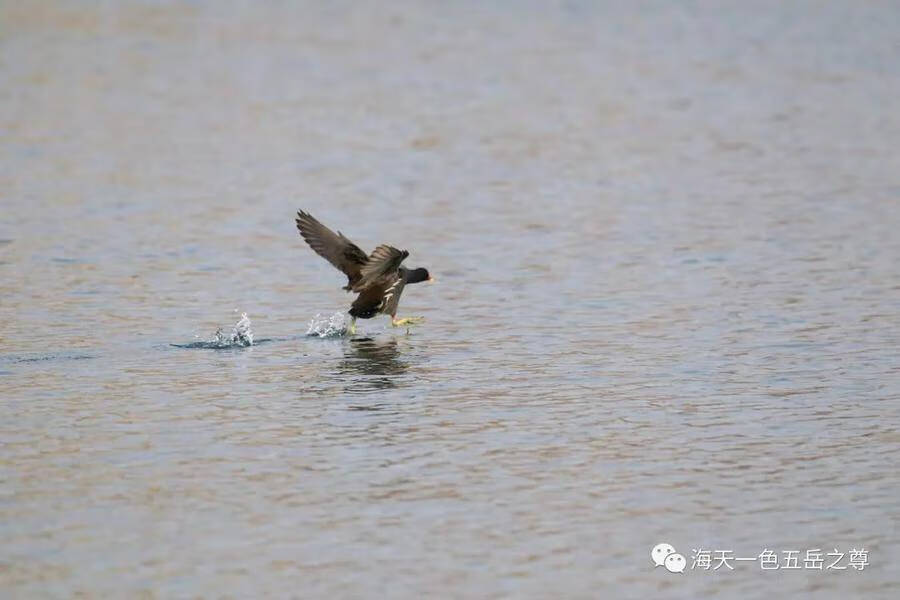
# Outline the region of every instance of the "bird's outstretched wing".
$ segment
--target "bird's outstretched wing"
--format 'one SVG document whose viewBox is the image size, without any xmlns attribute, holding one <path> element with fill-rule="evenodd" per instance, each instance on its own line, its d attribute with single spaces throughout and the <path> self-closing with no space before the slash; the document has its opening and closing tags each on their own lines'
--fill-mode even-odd
<svg viewBox="0 0 900 600">
<path fill-rule="evenodd" d="M 315 252 L 327 260 L 348 276 L 348 285 L 344 288 L 348 290 L 354 287 L 360 279 L 362 267 L 367 264 L 368 258 L 362 250 L 340 232 L 335 233 L 309 214 L 301 210 L 297 212 L 296 224 L 301 236 Z"/>
<path fill-rule="evenodd" d="M 368 258 L 365 264 L 361 267 L 359 280 L 352 284 L 352 290 L 358 292 L 363 290 L 387 276 L 395 274 L 403 260 L 408 257 L 409 253 L 405 250 L 399 250 L 391 246 L 382 244 L 378 246 Z"/>
</svg>

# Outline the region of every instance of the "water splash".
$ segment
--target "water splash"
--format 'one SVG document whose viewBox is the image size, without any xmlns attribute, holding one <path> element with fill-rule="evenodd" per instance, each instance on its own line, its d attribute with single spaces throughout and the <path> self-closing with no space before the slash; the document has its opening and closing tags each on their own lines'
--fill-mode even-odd
<svg viewBox="0 0 900 600">
<path fill-rule="evenodd" d="M 183 345 L 177 344 L 173 344 L 174 347 L 186 348 L 221 349 L 230 348 L 249 347 L 254 345 L 254 337 L 251 326 L 251 322 L 245 311 L 233 327 L 231 333 L 226 333 L 221 327 L 216 331 L 214 339 L 207 341 L 201 341 Z"/>
<path fill-rule="evenodd" d="M 251 327 L 251 322 L 246 312 L 243 312 L 239 320 L 233 327 L 231 334 L 227 336 L 223 334 L 222 330 L 218 329 L 216 333 L 216 341 L 225 346 L 242 346 L 244 347 L 253 345 L 253 333 Z"/>
<path fill-rule="evenodd" d="M 342 336 L 346 334 L 348 329 L 348 323 L 344 313 L 338 312 L 328 316 L 317 314 L 309 323 L 307 334 L 309 336 L 316 336 L 321 338 Z"/>
</svg>

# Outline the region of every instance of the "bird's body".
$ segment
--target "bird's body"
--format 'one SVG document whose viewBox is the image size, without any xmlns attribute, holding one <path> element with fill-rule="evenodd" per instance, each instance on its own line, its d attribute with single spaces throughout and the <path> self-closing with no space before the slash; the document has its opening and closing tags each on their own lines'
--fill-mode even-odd
<svg viewBox="0 0 900 600">
<path fill-rule="evenodd" d="M 368 256 L 355 244 L 339 232 L 335 233 L 306 212 L 298 211 L 296 222 L 300 234 L 313 250 L 348 276 L 348 284 L 342 289 L 359 293 L 349 311 L 354 323 L 353 329 L 357 318 L 367 319 L 379 314 L 389 314 L 394 325 L 410 324 L 415 322 L 413 318 L 397 319 L 396 315 L 400 297 L 406 285 L 423 281 L 433 281 L 426 268 L 408 269 L 400 265 L 410 253 L 385 244 L 380 245 Z"/>
</svg>

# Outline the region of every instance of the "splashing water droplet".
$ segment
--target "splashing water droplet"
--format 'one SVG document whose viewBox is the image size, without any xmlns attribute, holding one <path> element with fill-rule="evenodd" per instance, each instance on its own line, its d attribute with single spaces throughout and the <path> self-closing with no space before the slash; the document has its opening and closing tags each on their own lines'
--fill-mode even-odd
<svg viewBox="0 0 900 600">
<path fill-rule="evenodd" d="M 249 347 L 254 345 L 254 336 L 251 326 L 251 321 L 246 313 L 241 313 L 241 317 L 233 327 L 230 334 L 224 332 L 222 328 L 217 329 L 214 338 L 208 341 L 198 341 L 188 344 L 172 344 L 173 346 L 183 348 L 220 349 L 224 349 L 240 347 Z M 195 339 L 199 338 L 199 335 L 194 335 Z M 263 338 L 261 341 L 269 341 Z"/>
<path fill-rule="evenodd" d="M 253 333 L 251 327 L 251 322 L 246 313 L 242 313 L 241 318 L 234 326 L 231 338 L 232 343 L 238 343 L 245 346 L 253 346 Z"/>
<path fill-rule="evenodd" d="M 227 334 L 220 328 L 216 331 L 214 340 L 211 340 L 210 344 L 219 348 L 226 348 L 235 346 L 246 347 L 253 345 L 253 333 L 251 327 L 251 321 L 246 313 L 241 313 L 241 319 L 234 325 L 231 333 Z"/>
<path fill-rule="evenodd" d="M 325 316 L 318 314 L 310 321 L 307 333 L 308 336 L 317 336 L 321 338 L 342 336 L 346 334 L 348 327 L 344 313 L 338 312 L 330 316 Z"/>
</svg>

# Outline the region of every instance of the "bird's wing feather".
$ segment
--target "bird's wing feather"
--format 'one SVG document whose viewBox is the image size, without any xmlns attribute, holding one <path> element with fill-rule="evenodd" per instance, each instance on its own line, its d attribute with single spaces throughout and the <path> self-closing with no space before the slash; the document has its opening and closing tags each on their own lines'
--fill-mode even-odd
<svg viewBox="0 0 900 600">
<path fill-rule="evenodd" d="M 335 233 L 309 214 L 303 211 L 298 211 L 296 221 L 297 227 L 302 237 L 314 251 L 348 276 L 348 288 L 353 285 L 359 280 L 363 266 L 367 264 L 368 258 L 362 250 L 339 232 Z"/>
<path fill-rule="evenodd" d="M 361 267 L 359 280 L 352 285 L 352 290 L 358 292 L 365 289 L 386 276 L 394 274 L 399 268 L 401 263 L 410 254 L 405 250 L 399 250 L 391 246 L 383 244 L 377 247 L 368 258 L 367 262 Z"/>
<path fill-rule="evenodd" d="M 351 314 L 359 315 L 363 318 L 369 318 L 375 315 L 383 305 L 382 290 L 376 287 L 370 287 L 360 293 L 352 304 L 351 310 Z"/>
</svg>

